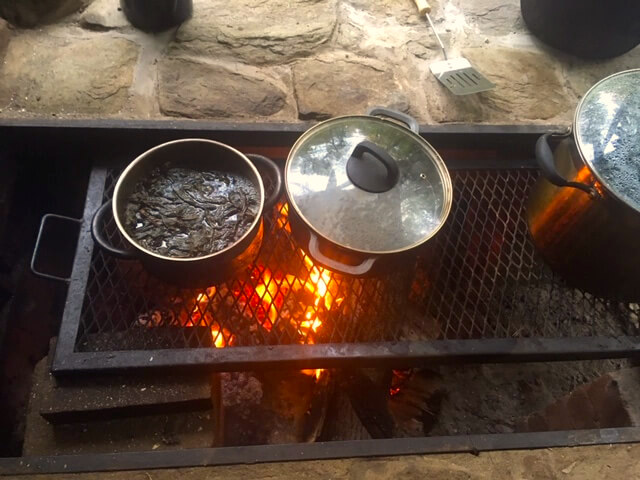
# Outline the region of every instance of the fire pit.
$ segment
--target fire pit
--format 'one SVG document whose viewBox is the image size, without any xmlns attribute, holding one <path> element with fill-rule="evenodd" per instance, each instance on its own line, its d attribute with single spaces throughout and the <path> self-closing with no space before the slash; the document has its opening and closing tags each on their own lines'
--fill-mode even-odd
<svg viewBox="0 0 640 480">
<path fill-rule="evenodd" d="M 46 159 L 48 151 L 78 161 L 84 156 L 93 163 L 68 288 L 57 345 L 50 352 L 54 362 L 40 361 L 29 410 L 29 439 L 50 438 L 46 448 L 25 439 L 25 457 L 0 461 L 1 473 L 48 471 L 73 472 L 103 469 L 198 465 L 348 456 L 539 447 L 638 440 L 638 428 L 611 423 L 591 430 L 523 433 L 518 426 L 532 414 L 542 415 L 546 403 L 535 382 L 551 380 L 555 399 L 612 368 L 600 359 L 594 367 L 558 364 L 552 376 L 541 363 L 538 370 L 519 365 L 439 366 L 442 362 L 519 362 L 627 357 L 638 354 L 638 305 L 592 296 L 564 285 L 539 259 L 527 235 L 523 202 L 538 173 L 529 155 L 541 128 L 446 126 L 422 131 L 442 155 L 452 174 L 454 201 L 449 219 L 429 249 L 421 250 L 412 266 L 389 277 L 349 278 L 318 267 L 294 242 L 287 227 L 287 204 L 283 201 L 267 216 L 264 246 L 255 264 L 234 278 L 202 289 L 180 289 L 153 278 L 136 262 L 116 260 L 94 248 L 88 226 L 97 207 L 109 198 L 119 170 L 139 152 L 173 138 L 207 137 L 282 161 L 303 126 L 293 126 L 153 125 L 105 124 L 94 126 L 19 128 L 4 127 L 19 153 L 29 144 Z M 470 422 L 463 412 L 478 413 L 494 404 L 514 407 L 498 409 L 487 421 Z M 107 220 L 102 230 L 117 242 L 115 225 Z M 133 434 L 140 443 L 131 448 L 132 425 L 150 425 Z M 40 240 L 45 243 L 52 230 L 44 228 Z M 35 268 L 48 265 L 36 255 Z M 404 370 L 427 364 L 433 368 Z M 85 436 L 84 421 L 92 422 Z"/>
</svg>

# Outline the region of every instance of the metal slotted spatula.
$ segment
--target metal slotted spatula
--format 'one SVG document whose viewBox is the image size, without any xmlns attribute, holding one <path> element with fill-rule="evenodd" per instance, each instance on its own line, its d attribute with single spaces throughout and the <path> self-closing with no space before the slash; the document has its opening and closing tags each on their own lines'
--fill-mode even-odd
<svg viewBox="0 0 640 480">
<path fill-rule="evenodd" d="M 488 80 L 484 75 L 474 68 L 468 60 L 463 57 L 448 59 L 446 50 L 440 38 L 430 17 L 431 7 L 427 0 L 414 0 L 420 15 L 425 16 L 441 47 L 445 60 L 436 62 L 430 65 L 430 69 L 437 79 L 455 95 L 466 95 L 486 91 L 495 88 L 495 84 Z"/>
</svg>

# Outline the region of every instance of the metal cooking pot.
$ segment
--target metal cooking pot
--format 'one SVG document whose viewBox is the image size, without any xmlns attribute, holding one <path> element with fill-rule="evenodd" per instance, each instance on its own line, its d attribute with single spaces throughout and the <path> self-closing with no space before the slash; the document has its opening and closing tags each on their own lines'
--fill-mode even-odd
<svg viewBox="0 0 640 480">
<path fill-rule="evenodd" d="M 148 271 L 167 282 L 187 287 L 206 287 L 230 277 L 247 267 L 257 257 L 263 237 L 263 212 L 269 212 L 281 194 L 282 179 L 280 171 L 276 164 L 268 158 L 257 155 L 245 155 L 226 144 L 204 139 L 183 139 L 162 144 L 143 153 L 128 165 L 117 181 L 112 200 L 101 206 L 94 216 L 92 223 L 92 234 L 95 241 L 104 251 L 118 258 L 140 260 Z M 257 215 L 247 232 L 233 244 L 222 250 L 201 257 L 183 258 L 164 256 L 146 249 L 132 239 L 123 226 L 126 202 L 139 180 L 146 177 L 154 168 L 168 162 L 173 167 L 180 167 L 206 171 L 226 171 L 243 175 L 253 183 L 260 196 L 260 206 Z M 110 210 L 126 246 L 122 249 L 112 245 L 103 232 L 104 218 Z M 269 176 L 274 186 L 272 192 L 266 198 L 263 180 L 260 171 Z"/>
<path fill-rule="evenodd" d="M 638 301 L 640 297 L 640 88 L 640 68 L 615 74 L 602 80 L 590 89 L 581 101 L 576 111 L 572 131 L 561 135 L 546 134 L 539 139 L 536 146 L 536 156 L 542 175 L 533 188 L 528 200 L 527 213 L 529 228 L 534 244 L 548 263 L 574 285 L 598 294 L 619 296 L 630 301 Z M 552 136 L 561 140 L 553 153 L 548 143 Z"/>
<path fill-rule="evenodd" d="M 415 257 L 415 249 L 424 244 L 442 227 L 450 211 L 452 199 L 451 179 L 444 163 L 434 148 L 419 135 L 417 122 L 407 115 L 387 109 L 374 108 L 365 115 L 337 117 L 315 125 L 300 137 L 289 154 L 285 169 L 285 185 L 290 207 L 289 214 L 294 238 L 318 264 L 335 272 L 353 276 L 363 276 L 379 273 L 391 268 L 400 269 L 402 260 Z"/>
</svg>

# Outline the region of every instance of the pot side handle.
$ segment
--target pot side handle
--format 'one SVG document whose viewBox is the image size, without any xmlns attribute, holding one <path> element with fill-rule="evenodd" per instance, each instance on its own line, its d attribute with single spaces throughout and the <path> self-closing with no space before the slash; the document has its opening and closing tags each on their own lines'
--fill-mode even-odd
<svg viewBox="0 0 640 480">
<path fill-rule="evenodd" d="M 387 117 L 402 123 L 406 125 L 413 133 L 419 134 L 419 125 L 417 121 L 411 116 L 401 112 L 391 109 L 383 107 L 376 106 L 369 109 L 365 114 L 371 116 Z"/>
<path fill-rule="evenodd" d="M 581 190 L 592 196 L 598 196 L 597 189 L 589 185 L 577 182 L 568 181 L 557 171 L 555 164 L 554 155 L 549 145 L 549 138 L 554 134 L 548 133 L 543 135 L 537 140 L 535 148 L 535 154 L 537 163 L 544 177 L 551 183 L 559 187 L 569 187 Z"/>
<path fill-rule="evenodd" d="M 321 251 L 317 235 L 313 232 L 309 230 L 309 236 L 308 251 L 313 260 L 315 260 L 326 268 L 337 273 L 356 277 L 365 276 L 371 271 L 379 257 L 374 257 L 368 258 L 358 265 L 350 265 L 339 262 L 324 255 Z"/>
<path fill-rule="evenodd" d="M 69 277 L 63 277 L 41 271 L 37 266 L 40 247 L 42 243 L 47 222 L 51 220 L 70 222 L 82 225 L 82 219 L 78 219 L 70 217 L 54 214 L 47 214 L 42 217 L 30 264 L 30 267 L 33 274 L 42 278 L 69 283 L 72 279 Z"/>
<path fill-rule="evenodd" d="M 110 243 L 103 233 L 102 225 L 104 225 L 104 216 L 111 210 L 112 204 L 112 200 L 109 200 L 102 205 L 96 212 L 93 217 L 91 224 L 91 233 L 94 240 L 100 247 L 108 253 L 117 258 L 128 260 L 135 259 L 136 257 L 136 252 L 132 249 L 130 250 L 118 248 L 110 244 Z"/>
<path fill-rule="evenodd" d="M 247 158 L 258 168 L 259 172 L 263 177 L 263 184 L 265 179 L 265 172 L 268 176 L 272 183 L 272 193 L 265 197 L 264 204 L 264 211 L 269 213 L 281 196 L 283 184 L 282 174 L 277 164 L 269 158 L 258 154 L 246 154 Z"/>
</svg>

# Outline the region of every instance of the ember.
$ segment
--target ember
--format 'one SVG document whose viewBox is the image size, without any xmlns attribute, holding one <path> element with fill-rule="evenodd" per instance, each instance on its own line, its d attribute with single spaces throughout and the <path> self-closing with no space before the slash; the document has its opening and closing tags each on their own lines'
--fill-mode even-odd
<svg viewBox="0 0 640 480">
<path fill-rule="evenodd" d="M 164 326 L 195 327 L 205 327 L 210 329 L 213 343 L 216 348 L 222 348 L 228 345 L 233 345 L 235 341 L 235 336 L 230 333 L 227 329 L 220 326 L 214 319 L 209 305 L 216 292 L 216 287 L 208 287 L 205 292 L 198 294 L 195 298 L 195 304 L 187 309 L 179 309 L 178 315 L 175 314 L 173 309 L 155 309 L 148 313 L 143 314 L 138 317 L 138 324 L 150 328 Z M 178 306 L 183 301 L 179 298 L 174 298 L 171 302 L 174 306 Z"/>
<path fill-rule="evenodd" d="M 411 370 L 393 370 L 393 375 L 391 381 L 391 385 L 389 389 L 389 393 L 391 397 L 396 396 L 401 390 L 411 376 Z"/>
</svg>

